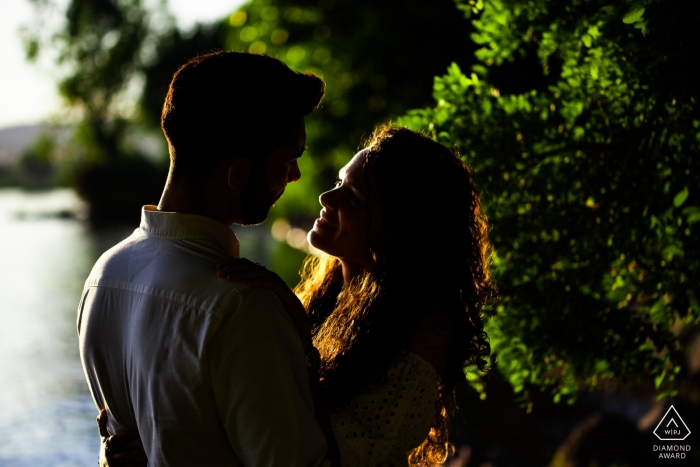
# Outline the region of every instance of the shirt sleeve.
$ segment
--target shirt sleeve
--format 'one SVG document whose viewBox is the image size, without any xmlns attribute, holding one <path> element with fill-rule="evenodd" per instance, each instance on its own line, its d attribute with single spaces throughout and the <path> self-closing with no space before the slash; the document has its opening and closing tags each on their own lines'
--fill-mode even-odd
<svg viewBox="0 0 700 467">
<path fill-rule="evenodd" d="M 252 289 L 245 291 L 236 309 L 225 317 L 207 347 L 211 379 L 218 412 L 232 447 L 243 464 L 250 467 L 301 466 L 331 466 L 325 458 L 327 442 L 315 418 L 303 347 L 293 322 L 275 294 L 267 289 Z"/>
</svg>

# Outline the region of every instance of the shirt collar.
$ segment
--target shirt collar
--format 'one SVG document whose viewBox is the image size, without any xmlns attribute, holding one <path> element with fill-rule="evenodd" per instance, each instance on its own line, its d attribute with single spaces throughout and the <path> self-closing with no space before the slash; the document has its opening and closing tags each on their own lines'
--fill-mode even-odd
<svg viewBox="0 0 700 467">
<path fill-rule="evenodd" d="M 155 205 L 147 205 L 142 208 L 140 229 L 148 235 L 153 236 L 195 239 L 203 239 L 215 242 L 234 258 L 239 258 L 240 244 L 234 232 L 226 225 L 209 217 L 193 214 L 159 211 Z"/>
</svg>

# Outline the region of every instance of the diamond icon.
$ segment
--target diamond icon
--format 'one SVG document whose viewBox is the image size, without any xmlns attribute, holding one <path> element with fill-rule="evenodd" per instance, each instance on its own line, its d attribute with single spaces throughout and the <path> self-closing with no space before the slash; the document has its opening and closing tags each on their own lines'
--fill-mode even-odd
<svg viewBox="0 0 700 467">
<path fill-rule="evenodd" d="M 684 440 L 690 434 L 690 430 L 682 419 L 672 404 L 653 432 L 659 440 L 670 441 L 677 441 Z"/>
</svg>

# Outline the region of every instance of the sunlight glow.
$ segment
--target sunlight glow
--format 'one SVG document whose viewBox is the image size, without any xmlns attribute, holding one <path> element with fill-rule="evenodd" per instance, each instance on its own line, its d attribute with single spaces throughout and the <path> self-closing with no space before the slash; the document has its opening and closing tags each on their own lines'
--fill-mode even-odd
<svg viewBox="0 0 700 467">
<path fill-rule="evenodd" d="M 31 64 L 26 61 L 19 29 L 24 25 L 29 25 L 35 18 L 35 11 L 28 0 L 0 0 L 0 56 L 3 62 L 3 71 L 0 75 L 0 128 L 43 122 L 62 111 L 61 99 L 57 90 L 58 73 L 51 57 L 40 58 L 39 63 Z M 225 18 L 240 7 L 244 0 L 199 0 L 195 2 L 188 0 L 168 0 L 168 7 L 174 16 L 179 28 L 186 31 L 200 23 L 214 22 Z M 53 0 L 59 11 L 63 11 L 69 0 Z"/>
</svg>

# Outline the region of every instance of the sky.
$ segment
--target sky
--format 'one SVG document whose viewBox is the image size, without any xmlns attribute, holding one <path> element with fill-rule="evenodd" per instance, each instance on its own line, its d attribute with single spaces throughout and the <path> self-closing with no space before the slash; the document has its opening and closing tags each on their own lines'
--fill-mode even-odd
<svg viewBox="0 0 700 467">
<path fill-rule="evenodd" d="M 61 109 L 61 100 L 56 90 L 57 76 L 49 59 L 34 65 L 26 61 L 19 33 L 21 25 L 31 23 L 34 12 L 29 0 L 0 0 L 0 129 L 16 126 L 37 123 L 48 120 Z M 245 2 L 245 0 L 168 0 L 169 8 L 174 15 L 180 28 L 186 31 L 198 22 L 207 22 L 221 19 Z M 58 5 L 66 5 L 69 0 L 54 0 Z"/>
</svg>

